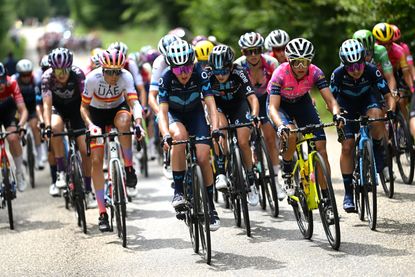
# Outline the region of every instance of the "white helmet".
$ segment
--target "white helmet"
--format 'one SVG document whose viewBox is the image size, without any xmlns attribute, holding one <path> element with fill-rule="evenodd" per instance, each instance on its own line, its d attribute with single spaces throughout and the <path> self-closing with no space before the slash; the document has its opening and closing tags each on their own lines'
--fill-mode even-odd
<svg viewBox="0 0 415 277">
<path fill-rule="evenodd" d="M 111 43 L 107 50 L 111 50 L 116 49 L 120 51 L 125 55 L 123 56 L 127 56 L 128 48 L 128 47 L 125 43 L 121 42 L 117 42 L 119 41 Z"/>
<path fill-rule="evenodd" d="M 191 63 L 193 63 L 195 59 L 195 53 L 193 47 L 186 41 L 182 40 L 179 40 L 172 42 L 168 48 L 166 56 L 166 63 L 171 66 L 179 66 Z"/>
<path fill-rule="evenodd" d="M 168 48 L 171 43 L 175 41 L 180 40 L 180 39 L 178 36 L 170 34 L 168 34 L 164 36 L 159 40 L 158 47 L 158 49 L 161 54 L 165 56 L 167 53 Z"/>
<path fill-rule="evenodd" d="M 288 59 L 295 59 L 302 58 L 307 59 L 311 61 L 313 58 L 315 53 L 313 44 L 309 41 L 303 38 L 297 38 L 290 41 L 289 42 L 286 46 L 285 50 L 285 54 Z"/>
<path fill-rule="evenodd" d="M 259 33 L 255 32 L 249 32 L 240 36 L 238 43 L 241 49 L 254 48 L 258 47 L 262 47 L 264 44 L 264 38 Z"/>
<path fill-rule="evenodd" d="M 266 40 L 268 43 L 267 47 L 268 46 L 270 48 L 275 48 L 282 47 L 286 46 L 290 39 L 288 34 L 284 30 L 278 29 L 271 32 L 270 33 L 266 38 Z"/>
<path fill-rule="evenodd" d="M 354 39 L 349 39 L 345 41 L 344 41 L 341 46 L 339 50 L 339 55 L 340 59 L 344 65 L 348 65 L 362 62 L 365 58 L 365 49 L 363 45 L 358 40 Z"/>
<path fill-rule="evenodd" d="M 25 73 L 32 72 L 33 70 L 33 64 L 30 60 L 26 59 L 21 59 L 23 60 L 18 61 L 16 65 L 16 71 L 19 73 Z"/>
</svg>

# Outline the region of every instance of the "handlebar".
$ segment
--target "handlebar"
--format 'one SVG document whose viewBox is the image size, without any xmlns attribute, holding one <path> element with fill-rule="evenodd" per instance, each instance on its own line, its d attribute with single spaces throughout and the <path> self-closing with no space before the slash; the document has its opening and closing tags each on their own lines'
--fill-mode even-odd
<svg viewBox="0 0 415 277">
<path fill-rule="evenodd" d="M 329 123 L 314 124 L 306 125 L 306 126 L 290 130 L 290 133 L 300 133 L 304 135 L 305 134 L 311 133 L 316 130 L 325 128 L 335 126 L 335 122 L 331 122 Z"/>
<path fill-rule="evenodd" d="M 90 156 L 91 151 L 90 144 L 92 139 L 99 138 L 111 138 L 128 135 L 135 135 L 135 131 L 122 132 L 114 131 L 109 131 L 111 132 L 95 135 L 91 135 L 89 130 L 87 130 L 86 133 L 86 139 L 87 155 Z M 141 143 L 137 141 L 136 148 L 138 152 L 141 151 Z M 141 137 L 141 132 L 140 135 L 139 137 Z"/>
</svg>

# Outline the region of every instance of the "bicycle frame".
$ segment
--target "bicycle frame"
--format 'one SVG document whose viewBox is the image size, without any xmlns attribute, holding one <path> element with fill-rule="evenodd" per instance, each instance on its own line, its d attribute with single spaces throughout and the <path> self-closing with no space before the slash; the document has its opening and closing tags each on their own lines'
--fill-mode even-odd
<svg viewBox="0 0 415 277">
<path fill-rule="evenodd" d="M 367 121 L 363 121 L 359 128 L 360 138 L 358 143 L 359 159 L 359 180 L 358 185 L 362 186 L 364 185 L 364 181 L 363 162 L 363 153 L 364 145 L 366 142 L 370 145 L 368 146 L 373 149 L 373 142 L 369 132 L 368 119 Z M 373 156 L 374 169 L 375 167 L 376 169 L 376 162 Z M 377 179 L 375 179 L 376 185 L 378 185 L 377 183 Z"/>
</svg>

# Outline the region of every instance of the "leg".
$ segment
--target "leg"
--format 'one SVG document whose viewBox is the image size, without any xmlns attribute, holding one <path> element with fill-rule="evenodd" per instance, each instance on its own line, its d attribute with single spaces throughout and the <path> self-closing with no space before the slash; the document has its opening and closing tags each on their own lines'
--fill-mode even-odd
<svg viewBox="0 0 415 277">
<path fill-rule="evenodd" d="M 174 189 L 174 195 L 172 204 L 175 209 L 184 203 L 183 192 L 183 182 L 185 174 L 186 165 L 185 148 L 185 144 L 181 144 L 172 146 L 171 153 L 171 164 L 173 173 Z M 186 129 L 184 125 L 180 122 L 175 122 L 169 125 L 169 130 L 173 140 L 184 140 L 188 138 L 188 134 Z"/>
<path fill-rule="evenodd" d="M 23 163 L 22 148 L 20 142 L 20 138 L 18 134 L 12 134 L 6 137 L 9 144 L 9 149 L 13 157 L 16 168 L 16 177 L 17 187 L 20 192 L 24 191 L 27 185 L 24 178 L 23 167 Z M 6 129 L 7 132 L 12 132 L 16 130 L 16 126 L 8 126 Z"/>
<path fill-rule="evenodd" d="M 346 212 L 351 212 L 355 210 L 355 206 L 353 201 L 352 178 L 353 171 L 355 142 L 354 138 L 348 138 L 342 142 L 342 149 L 340 159 L 340 164 L 342 175 L 344 185 L 345 193 L 343 204 L 343 207 Z"/>
<path fill-rule="evenodd" d="M 57 188 L 64 188 L 66 185 L 65 161 L 64 152 L 64 146 L 62 137 L 51 137 L 50 142 L 54 151 L 55 155 L 56 162 L 57 168 L 57 177 L 56 184 Z M 64 123 L 61 117 L 56 114 L 52 114 L 52 132 L 57 132 L 55 133 L 63 132 L 64 128 Z"/>
<path fill-rule="evenodd" d="M 370 133 L 373 140 L 373 147 L 375 158 L 376 168 L 378 173 L 381 172 L 384 168 L 385 153 L 383 148 L 382 145 L 382 140 L 386 131 L 385 128 L 385 123 L 382 121 L 377 121 L 379 122 L 375 122 L 371 123 Z M 384 113 L 381 109 L 377 108 L 372 108 L 367 111 L 367 115 L 371 118 L 379 118 L 384 117 Z"/>
</svg>

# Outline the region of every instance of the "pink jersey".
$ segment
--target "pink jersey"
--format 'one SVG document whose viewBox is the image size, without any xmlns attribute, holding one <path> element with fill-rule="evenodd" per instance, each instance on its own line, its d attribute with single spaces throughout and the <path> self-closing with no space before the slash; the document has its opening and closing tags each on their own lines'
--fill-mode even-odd
<svg viewBox="0 0 415 277">
<path fill-rule="evenodd" d="M 402 48 L 405 54 L 407 62 L 409 65 L 413 65 L 413 58 L 411 54 L 410 50 L 407 44 L 403 42 L 400 42 L 399 44 Z"/>
<path fill-rule="evenodd" d="M 315 65 L 311 64 L 308 69 L 308 74 L 301 79 L 302 80 L 297 80 L 294 75 L 288 62 L 285 62 L 276 69 L 272 75 L 271 79 L 268 84 L 267 90 L 268 94 L 275 95 L 281 95 L 284 101 L 294 102 L 309 92 L 315 84 L 320 90 L 329 86 L 327 81 L 322 70 Z"/>
<path fill-rule="evenodd" d="M 392 45 L 388 50 L 388 56 L 391 63 L 395 72 L 400 69 L 403 69 L 408 67 L 408 62 L 407 64 L 406 57 L 404 51 L 402 47 L 395 43 L 392 43 Z"/>
</svg>

